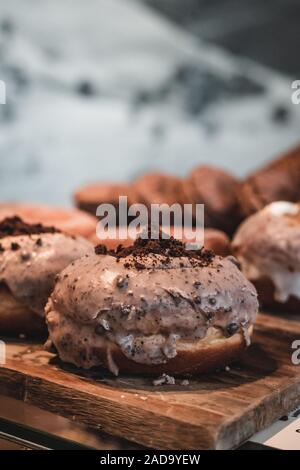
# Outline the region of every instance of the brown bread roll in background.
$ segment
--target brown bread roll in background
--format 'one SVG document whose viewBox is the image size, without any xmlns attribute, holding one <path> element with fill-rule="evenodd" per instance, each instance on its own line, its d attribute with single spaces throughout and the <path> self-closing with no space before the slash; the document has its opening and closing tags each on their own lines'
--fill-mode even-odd
<svg viewBox="0 0 300 470">
<path fill-rule="evenodd" d="M 239 195 L 239 199 L 243 214 L 248 216 L 260 210 L 268 204 L 277 201 L 283 201 L 296 202 L 300 201 L 300 144 L 297 147 L 276 159 L 271 162 L 259 170 L 253 173 L 240 184 Z"/>
<path fill-rule="evenodd" d="M 211 227 L 222 230 L 231 236 L 241 221 L 241 214 L 237 196 L 238 182 L 231 174 L 223 170 L 211 166 L 203 165 L 194 169 L 185 180 L 185 189 L 193 204 L 205 204 L 205 228 Z"/>
<path fill-rule="evenodd" d="M 74 200 L 77 207 L 91 214 L 96 215 L 97 207 L 101 204 L 112 204 L 117 210 L 117 214 L 118 216 L 119 198 L 121 196 L 126 196 L 128 206 L 129 206 L 135 203 L 141 202 L 141 197 L 132 184 L 104 183 L 95 183 L 86 185 L 78 189 L 74 195 Z"/>
</svg>

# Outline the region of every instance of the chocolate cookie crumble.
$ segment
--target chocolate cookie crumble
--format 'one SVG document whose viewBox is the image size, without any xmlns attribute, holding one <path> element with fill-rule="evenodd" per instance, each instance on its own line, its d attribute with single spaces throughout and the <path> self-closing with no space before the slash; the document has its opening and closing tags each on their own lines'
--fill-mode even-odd
<svg viewBox="0 0 300 470">
<path fill-rule="evenodd" d="M 12 244 L 11 242 L 11 249 L 12 251 L 16 251 L 20 249 L 20 245 L 17 243 L 13 242 Z"/>
<path fill-rule="evenodd" d="M 166 239 L 162 238 L 162 235 L 160 231 L 159 239 L 153 239 L 149 238 L 145 239 L 141 238 L 137 238 L 132 246 L 126 247 L 120 245 L 114 250 L 110 250 L 101 244 L 95 247 L 95 253 L 98 255 L 104 255 L 106 254 L 114 257 L 118 260 L 125 258 L 130 257 L 129 261 L 125 263 L 125 267 L 134 267 L 137 269 L 145 269 L 146 266 L 143 263 L 143 259 L 147 258 L 151 255 L 159 255 L 165 258 L 167 263 L 173 258 L 188 258 L 190 262 L 193 266 L 204 267 L 209 266 L 215 257 L 213 251 L 202 248 L 197 250 L 187 250 L 182 242 L 171 237 Z"/>
<path fill-rule="evenodd" d="M 58 233 L 61 231 L 53 227 L 47 227 L 41 224 L 29 224 L 25 222 L 18 216 L 8 217 L 4 219 L 0 222 L 0 239 L 9 236 L 14 236 L 29 235 L 49 233 Z M 16 248 L 11 247 L 15 250 Z"/>
</svg>

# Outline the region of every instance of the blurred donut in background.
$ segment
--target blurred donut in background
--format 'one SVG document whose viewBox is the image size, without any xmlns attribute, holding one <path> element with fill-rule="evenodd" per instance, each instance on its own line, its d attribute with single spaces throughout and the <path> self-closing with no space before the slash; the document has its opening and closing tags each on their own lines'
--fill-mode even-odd
<svg viewBox="0 0 300 470">
<path fill-rule="evenodd" d="M 147 206 L 154 204 L 166 204 L 171 205 L 177 203 L 183 206 L 183 204 L 192 203 L 185 190 L 183 180 L 176 176 L 158 172 L 152 172 L 142 176 L 134 182 L 134 186 L 140 196 L 141 200 L 145 202 Z"/>
<path fill-rule="evenodd" d="M 0 206 L 0 220 L 9 217 L 18 216 L 22 218 L 25 222 L 33 224 L 39 223 L 56 227 L 63 232 L 76 236 L 81 236 L 92 241 L 95 238 L 97 219 L 94 217 L 81 210 L 72 208 L 65 208 L 40 204 L 1 203 Z"/>
<path fill-rule="evenodd" d="M 253 173 L 249 176 L 241 183 L 239 191 L 239 198 L 241 207 L 244 215 L 248 216 L 261 209 L 271 202 L 282 201 L 296 202 L 300 201 L 300 145 L 285 154 L 274 160 L 259 170 Z"/>
<path fill-rule="evenodd" d="M 133 186 L 129 184 L 105 183 L 96 183 L 92 184 L 86 185 L 77 190 L 74 195 L 75 206 L 95 216 L 96 215 L 97 207 L 101 204 L 110 204 L 114 206 L 117 211 L 118 216 L 119 200 L 119 196 L 126 196 L 128 206 L 141 201 L 141 197 Z"/>
<path fill-rule="evenodd" d="M 45 325 L 43 321 L 44 315 L 44 308 L 56 282 L 56 276 L 67 266 L 78 258 L 93 253 L 93 245 L 83 237 L 79 237 L 62 232 L 57 227 L 25 222 L 18 216 L 5 218 L 0 221 L 0 332 L 7 334 L 36 334 L 43 331 Z"/>
<path fill-rule="evenodd" d="M 146 173 L 131 184 L 120 184 L 100 183 L 83 186 L 76 191 L 74 195 L 75 204 L 80 208 L 95 215 L 99 204 L 111 204 L 116 208 L 118 216 L 119 196 L 127 196 L 128 207 L 135 203 L 141 203 L 146 205 L 148 209 L 154 204 L 166 204 L 170 206 L 178 203 L 182 209 L 186 203 L 191 205 L 191 214 L 195 225 L 196 218 L 196 204 L 204 204 L 205 220 L 205 227 L 218 229 L 232 235 L 242 219 L 237 194 L 238 182 L 229 172 L 205 165 L 193 169 L 186 179 L 159 172 Z M 174 214 L 171 214 L 171 224 L 175 223 Z M 180 218 L 180 224 L 184 220 Z"/>
<path fill-rule="evenodd" d="M 203 165 L 194 169 L 185 180 L 185 189 L 193 204 L 204 204 L 205 208 L 205 228 L 210 227 L 222 230 L 231 236 L 241 221 L 241 215 L 237 197 L 238 181 L 229 173 L 223 170 L 211 166 Z"/>
<path fill-rule="evenodd" d="M 239 261 L 244 274 L 257 288 L 260 302 L 263 306 L 285 312 L 300 312 L 300 205 L 283 201 L 279 201 L 270 204 L 260 211 L 248 218 L 239 228 L 233 240 L 232 247 L 233 253 Z"/>
</svg>

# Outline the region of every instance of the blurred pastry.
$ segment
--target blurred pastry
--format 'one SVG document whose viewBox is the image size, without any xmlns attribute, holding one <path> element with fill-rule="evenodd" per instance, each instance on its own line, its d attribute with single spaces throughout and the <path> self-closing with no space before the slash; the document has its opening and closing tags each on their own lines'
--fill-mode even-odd
<svg viewBox="0 0 300 470">
<path fill-rule="evenodd" d="M 44 328 L 44 308 L 50 294 L 54 287 L 56 275 L 69 264 L 78 258 L 93 251 L 92 245 L 87 240 L 62 233 L 57 228 L 36 224 L 27 224 L 17 217 L 3 219 L 0 223 L 0 333 L 27 333 L 32 334 Z"/>
<path fill-rule="evenodd" d="M 128 197 L 128 206 L 137 203 L 145 204 L 149 209 L 152 204 L 166 204 L 170 206 L 177 204 L 183 209 L 184 204 L 192 205 L 191 214 L 195 223 L 196 215 L 196 204 L 205 204 L 205 228 L 217 228 L 231 235 L 242 219 L 237 197 L 237 190 L 238 184 L 235 178 L 225 171 L 208 166 L 200 166 L 192 171 L 188 178 L 184 180 L 176 176 L 158 172 L 147 173 L 139 178 L 132 184 L 100 184 L 89 185 L 79 189 L 75 194 L 74 198 L 77 206 L 96 215 L 96 210 L 99 204 L 105 203 L 112 204 L 117 210 L 118 216 L 119 196 L 123 195 Z M 174 213 L 171 211 L 170 224 L 183 223 L 183 216 L 179 214 L 179 220 L 175 220 Z M 149 221 L 151 221 L 151 213 L 149 213 Z M 159 222 L 164 223 L 161 216 Z"/>
<path fill-rule="evenodd" d="M 231 253 L 230 241 L 227 235 L 223 232 L 219 230 L 207 228 L 204 232 L 204 248 L 207 250 L 212 250 L 216 255 L 223 256 L 227 256 Z"/>
<path fill-rule="evenodd" d="M 158 172 L 153 172 L 144 175 L 135 181 L 134 186 L 143 201 L 149 206 L 152 204 L 166 204 L 171 205 L 178 202 L 181 206 L 185 203 L 190 202 L 183 186 L 183 180 L 178 177 Z"/>
<path fill-rule="evenodd" d="M 222 366 L 236 358 L 249 344 L 252 331 L 258 308 L 256 291 L 240 271 L 232 257 L 222 258 L 203 250 L 187 251 L 181 242 L 174 240 L 147 240 L 137 239 L 133 247 L 109 251 L 102 245 L 95 248 L 96 254 L 76 261 L 61 273 L 46 308 L 46 315 L 50 338 L 62 361 L 87 369 L 94 367 L 105 367 L 116 375 L 121 372 L 145 375 L 169 374 L 180 375 L 211 371 Z"/>
<path fill-rule="evenodd" d="M 129 206 L 140 201 L 140 197 L 135 189 L 132 185 L 128 184 L 100 183 L 93 184 L 90 184 L 82 187 L 77 190 L 74 196 L 75 203 L 77 207 L 96 216 L 97 207 L 101 204 L 111 204 L 116 208 L 118 216 L 119 200 L 119 196 L 126 196 L 128 206 Z"/>
<path fill-rule="evenodd" d="M 164 204 L 168 205 L 169 207 L 165 213 L 166 218 L 164 222 L 163 212 L 165 208 L 161 207 L 159 209 L 161 214 L 159 219 L 161 224 L 167 223 L 166 220 L 169 220 L 171 225 L 182 225 L 184 220 L 183 208 L 184 204 L 191 204 L 191 200 L 185 190 L 184 184 L 182 179 L 176 176 L 158 172 L 152 172 L 144 175 L 134 182 L 134 186 L 139 194 L 141 199 L 147 206 L 150 210 L 152 204 L 156 204 L 161 206 Z M 169 212 L 169 208 L 176 204 L 179 206 L 178 216 L 175 215 L 177 211 L 175 211 Z M 154 222 L 151 218 L 152 212 L 149 211 L 149 222 Z"/>
<path fill-rule="evenodd" d="M 193 204 L 204 204 L 205 218 L 205 228 L 210 227 L 220 229 L 230 235 L 234 232 L 241 220 L 241 215 L 237 195 L 238 182 L 232 175 L 225 171 L 211 166 L 202 165 L 194 169 L 186 179 L 184 185 L 185 190 Z"/>
<path fill-rule="evenodd" d="M 278 158 L 252 174 L 241 184 L 239 191 L 239 198 L 243 213 L 246 216 L 252 214 L 261 209 L 271 202 L 282 201 L 296 202 L 300 201 L 300 146 L 298 146 L 291 151 Z"/>
<path fill-rule="evenodd" d="M 241 225 L 234 238 L 232 248 L 234 254 L 240 262 L 243 271 L 246 276 L 257 287 L 260 302 L 263 306 L 281 310 L 285 312 L 300 312 L 300 205 L 288 202 L 274 202 L 250 217 Z"/>
<path fill-rule="evenodd" d="M 77 209 L 70 209 L 40 204 L 39 205 L 31 204 L 9 203 L 2 203 L 0 206 L 0 221 L 7 217 L 19 216 L 21 219 L 30 224 L 36 224 L 41 223 L 49 226 L 53 226 L 66 233 L 77 236 L 81 236 L 90 240 L 95 238 L 97 219 L 86 213 Z"/>
</svg>

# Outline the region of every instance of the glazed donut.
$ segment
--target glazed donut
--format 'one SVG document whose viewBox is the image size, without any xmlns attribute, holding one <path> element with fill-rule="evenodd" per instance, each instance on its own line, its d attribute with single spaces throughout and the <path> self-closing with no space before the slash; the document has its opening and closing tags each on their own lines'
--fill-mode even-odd
<svg viewBox="0 0 300 470">
<path fill-rule="evenodd" d="M 220 229 L 231 236 L 241 221 L 241 214 L 237 196 L 238 182 L 232 175 L 225 171 L 211 166 L 203 165 L 194 169 L 186 179 L 184 183 L 185 192 L 193 204 L 204 204 L 205 214 L 205 228 L 210 227 Z"/>
<path fill-rule="evenodd" d="M 273 309 L 277 309 L 287 312 L 300 312 L 300 204 L 285 202 L 274 202 L 250 217 L 241 225 L 234 238 L 232 245 L 232 251 L 241 264 L 242 269 L 247 278 L 256 286 L 259 294 L 259 299 L 262 305 Z"/>
<path fill-rule="evenodd" d="M 248 216 L 260 210 L 271 202 L 282 201 L 296 202 L 300 201 L 300 145 L 291 151 L 268 164 L 266 166 L 250 175 L 240 186 L 239 191 L 239 199 L 243 214 Z"/>
<path fill-rule="evenodd" d="M 86 213 L 77 209 L 68 209 L 59 207 L 44 205 L 25 204 L 13 203 L 2 203 L 0 206 L 0 221 L 7 217 L 19 216 L 21 219 L 30 224 L 37 224 L 39 223 L 56 227 L 60 230 L 71 235 L 83 237 L 92 240 L 95 238 L 97 219 Z"/>
<path fill-rule="evenodd" d="M 30 334 L 40 330 L 45 326 L 44 317 L 44 308 L 50 294 L 54 287 L 56 275 L 70 263 L 82 256 L 93 251 L 93 246 L 85 239 L 64 234 L 53 227 L 46 227 L 40 224 L 27 224 L 18 217 L 7 218 L 0 222 L 0 332 L 12 334 L 21 333 Z"/>
<path fill-rule="evenodd" d="M 258 308 L 256 290 L 240 271 L 232 257 L 221 258 L 208 251 L 187 251 L 181 242 L 174 240 L 147 240 L 137 239 L 133 246 L 109 252 L 102 244 L 95 248 L 95 254 L 76 261 L 61 273 L 46 308 L 46 316 L 50 339 L 62 361 L 87 369 L 94 367 L 105 367 L 116 375 L 120 372 L 147 375 L 167 374 L 178 375 L 191 374 L 213 370 L 233 360 L 248 346 Z"/>
</svg>

